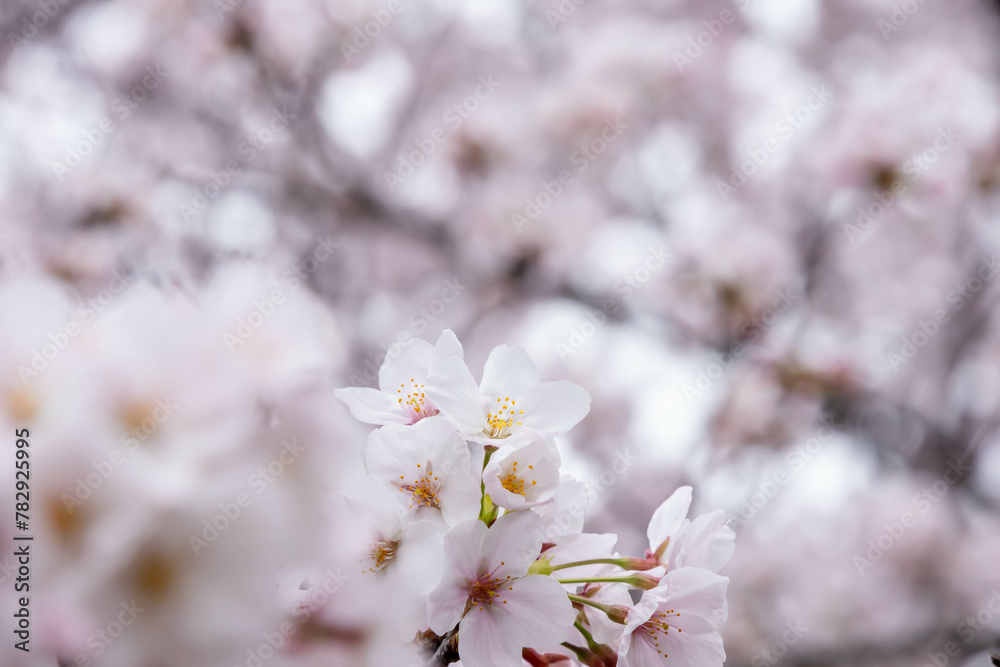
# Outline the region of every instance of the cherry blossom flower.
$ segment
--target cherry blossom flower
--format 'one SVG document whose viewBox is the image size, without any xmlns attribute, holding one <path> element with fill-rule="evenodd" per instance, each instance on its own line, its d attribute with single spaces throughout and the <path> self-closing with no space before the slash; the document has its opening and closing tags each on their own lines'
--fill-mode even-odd
<svg viewBox="0 0 1000 667">
<path fill-rule="evenodd" d="M 674 667 L 721 667 L 726 657 L 718 627 L 727 620 L 726 594 L 729 579 L 703 569 L 687 567 L 668 572 L 658 587 L 645 592 L 641 600 L 629 612 L 624 633 L 618 648 L 620 667 L 654 667 L 668 664 Z"/>
<path fill-rule="evenodd" d="M 482 521 L 474 520 L 455 525 L 445 536 L 445 571 L 441 584 L 428 598 L 428 617 L 431 629 L 438 634 L 448 633 L 459 622 L 459 654 L 466 667 L 518 667 L 522 664 L 521 649 L 527 647 L 542 650 L 554 648 L 565 639 L 576 615 L 563 587 L 551 576 L 526 574 L 542 548 L 538 530 L 541 521 L 533 512 L 512 512 L 501 517 L 489 529 Z"/>
<path fill-rule="evenodd" d="M 428 387 L 428 394 L 438 408 L 462 433 L 479 442 L 494 445 L 508 437 L 528 428 L 554 435 L 565 433 L 586 416 L 590 408 L 590 395 L 585 389 L 567 381 L 541 382 L 538 368 L 522 348 L 502 345 L 493 349 L 485 364 L 481 383 L 477 386 L 466 364 L 459 356 L 448 357 L 438 368 L 438 373 L 432 376 L 433 384 Z"/>
<path fill-rule="evenodd" d="M 505 447 L 493 456 L 483 471 L 485 489 L 494 504 L 509 510 L 520 510 L 552 502 L 559 487 L 559 475 L 560 457 L 553 438 L 527 431 L 519 444 Z"/>
<path fill-rule="evenodd" d="M 417 513 L 422 516 L 438 514 L 449 526 L 476 516 L 479 508 L 480 494 L 476 478 L 472 475 L 470 457 L 466 443 L 451 427 L 444 418 L 438 416 L 425 419 L 411 426 L 388 424 L 370 434 L 366 457 L 368 473 L 377 480 L 398 490 L 397 495 L 404 511 Z"/>
<path fill-rule="evenodd" d="M 463 355 L 463 348 L 451 330 L 444 330 L 434 346 L 421 339 L 413 339 L 396 358 L 387 355 L 379 371 L 379 389 L 360 387 L 337 388 L 335 395 L 348 406 L 353 416 L 365 423 L 380 425 L 393 423 L 400 424 L 413 424 L 425 418 L 438 414 L 438 410 L 427 395 L 429 377 L 441 363 L 453 355 L 460 361 Z"/>
<path fill-rule="evenodd" d="M 717 573 L 733 557 L 735 533 L 727 524 L 727 519 L 724 511 L 718 510 L 701 515 L 692 521 L 686 518 L 692 499 L 692 489 L 688 485 L 679 488 L 655 510 L 647 529 L 650 550 L 668 570 L 683 567 L 701 567 Z"/>
</svg>

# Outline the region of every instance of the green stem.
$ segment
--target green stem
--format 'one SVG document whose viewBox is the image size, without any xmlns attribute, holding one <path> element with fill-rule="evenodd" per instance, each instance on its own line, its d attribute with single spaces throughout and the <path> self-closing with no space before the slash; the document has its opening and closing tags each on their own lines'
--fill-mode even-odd
<svg viewBox="0 0 1000 667">
<path fill-rule="evenodd" d="M 577 629 L 583 636 L 586 640 L 590 649 L 593 650 L 599 645 L 594 639 L 591 633 L 587 630 L 584 627 L 579 621 L 575 621 L 574 625 Z"/>
<path fill-rule="evenodd" d="M 559 565 L 553 566 L 553 571 L 574 567 L 599 564 L 610 564 L 615 565 L 619 564 L 619 559 L 605 558 L 600 559 L 596 559 L 566 563 Z"/>
<path fill-rule="evenodd" d="M 559 583 L 564 584 L 575 584 L 598 583 L 615 583 L 634 584 L 635 580 L 633 577 L 603 577 L 599 578 L 593 578 L 589 579 L 585 578 L 577 579 L 558 579 Z"/>
<path fill-rule="evenodd" d="M 489 515 L 493 510 L 492 506 L 488 510 L 485 491 L 485 482 L 481 473 L 481 509 L 479 519 L 490 526 Z M 483 466 L 483 472 L 485 470 L 495 449 L 490 447 L 486 447 Z"/>
<path fill-rule="evenodd" d="M 648 559 L 626 558 L 600 558 L 573 562 L 553 566 L 553 571 L 574 567 L 602 564 L 609 564 L 617 566 L 627 570 L 636 570 L 641 571 L 651 569 L 660 565 L 654 560 Z"/>
<path fill-rule="evenodd" d="M 568 594 L 568 598 L 573 601 L 593 607 L 607 613 L 608 609 L 607 605 L 594 601 L 588 598 L 572 594 Z"/>
<path fill-rule="evenodd" d="M 639 572 L 623 577 L 598 577 L 590 578 L 560 579 L 559 582 L 563 584 L 615 583 L 621 583 L 644 590 L 649 590 L 656 587 L 660 582 L 660 578 L 648 574 L 643 572 Z"/>
</svg>

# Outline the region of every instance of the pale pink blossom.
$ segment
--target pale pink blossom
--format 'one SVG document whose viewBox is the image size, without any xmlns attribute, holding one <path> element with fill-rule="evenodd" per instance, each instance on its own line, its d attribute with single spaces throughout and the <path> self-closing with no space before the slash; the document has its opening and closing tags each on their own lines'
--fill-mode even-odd
<svg viewBox="0 0 1000 667">
<path fill-rule="evenodd" d="M 700 567 L 716 573 L 730 560 L 734 551 L 735 533 L 727 524 L 725 512 L 718 510 L 701 515 L 692 521 L 687 518 L 692 498 L 692 489 L 688 486 L 678 488 L 654 513 L 647 528 L 650 551 L 656 555 L 662 565 L 670 570 L 681 567 Z"/>
<path fill-rule="evenodd" d="M 367 470 L 372 477 L 394 489 L 402 510 L 418 514 L 423 517 L 439 515 L 449 526 L 478 515 L 480 493 L 477 479 L 471 473 L 470 455 L 466 443 L 441 416 L 436 416 L 422 420 L 411 426 L 388 424 L 370 434 L 366 457 Z"/>
<path fill-rule="evenodd" d="M 451 356 L 456 356 L 460 363 L 463 353 L 462 346 L 451 330 L 444 330 L 434 345 L 420 339 L 413 339 L 404 347 L 397 358 L 387 355 L 379 371 L 379 389 L 360 387 L 352 387 L 337 389 L 334 394 L 349 407 L 353 416 L 363 422 L 378 425 L 394 423 L 401 424 L 413 424 L 424 418 L 438 414 L 438 409 L 428 397 L 428 386 L 429 378 L 441 364 Z"/>
<path fill-rule="evenodd" d="M 521 648 L 528 647 L 543 651 L 554 648 L 565 639 L 574 620 L 575 613 L 563 587 L 551 576 L 526 574 L 541 549 L 538 517 L 527 511 L 504 514 L 489 528 L 481 521 L 471 520 L 453 527 L 445 536 L 445 570 L 441 584 L 428 598 L 428 616 L 431 629 L 441 636 L 459 624 L 459 654 L 466 667 L 521 667 Z"/>
<path fill-rule="evenodd" d="M 439 366 L 428 392 L 434 403 L 459 431 L 477 441 L 493 445 L 527 428 L 551 435 L 565 433 L 586 416 L 590 409 L 590 395 L 585 389 L 567 381 L 541 382 L 538 368 L 522 348 L 502 345 L 493 349 L 485 364 L 481 382 L 477 385 L 464 361 L 456 356 L 450 357 Z"/>
<path fill-rule="evenodd" d="M 654 667 L 665 665 L 680 667 L 721 667 L 726 657 L 718 627 L 727 620 L 726 594 L 729 579 L 700 568 L 681 568 L 667 573 L 659 586 L 644 593 L 642 599 L 629 612 L 624 633 L 618 648 L 620 667 Z"/>
<path fill-rule="evenodd" d="M 559 477 L 560 457 L 553 438 L 533 432 L 525 432 L 517 444 L 505 447 L 493 455 L 483 471 L 485 489 L 494 504 L 509 510 L 520 510 L 552 502 L 559 487 Z"/>
</svg>

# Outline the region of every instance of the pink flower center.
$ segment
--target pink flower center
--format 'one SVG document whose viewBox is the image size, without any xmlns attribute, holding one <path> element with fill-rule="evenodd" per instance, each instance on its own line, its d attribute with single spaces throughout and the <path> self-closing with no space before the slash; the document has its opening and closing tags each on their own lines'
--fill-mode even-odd
<svg viewBox="0 0 1000 667">
<path fill-rule="evenodd" d="M 411 482 L 407 483 L 404 476 L 400 476 L 400 491 L 410 493 L 412 498 L 409 508 L 424 506 L 439 509 L 438 491 L 442 485 L 438 475 L 434 474 L 428 462 L 425 469 L 420 463 L 416 466 L 424 471 L 422 475 L 418 476 Z"/>
<path fill-rule="evenodd" d="M 673 630 L 680 633 L 681 629 L 675 626 L 669 624 L 667 619 L 679 617 L 680 614 L 673 609 L 661 609 L 656 611 L 651 618 L 638 628 L 636 632 L 645 638 L 648 643 L 656 649 L 659 654 L 665 658 L 669 656 L 667 655 L 660 646 L 660 642 Z"/>
<path fill-rule="evenodd" d="M 403 393 L 406 388 L 406 383 L 400 383 L 400 389 L 397 389 L 398 398 L 398 402 L 409 407 L 411 414 L 411 423 L 415 423 L 424 418 L 436 415 L 440 412 L 428 401 L 424 392 L 424 384 L 417 383 L 415 378 L 411 378 L 412 389 L 404 395 Z"/>
<path fill-rule="evenodd" d="M 369 557 L 371 564 L 367 571 L 372 572 L 376 572 L 381 570 L 385 567 L 395 558 L 396 550 L 398 546 L 398 542 L 381 540 L 374 543 L 369 553 Z"/>
<path fill-rule="evenodd" d="M 469 607 L 478 607 L 482 610 L 486 606 L 491 606 L 496 602 L 507 603 L 499 597 L 503 592 L 503 587 L 507 586 L 507 591 L 513 588 L 507 585 L 511 577 L 508 574 L 505 579 L 494 578 L 489 575 L 483 575 L 478 579 L 471 583 L 469 590 Z"/>
</svg>

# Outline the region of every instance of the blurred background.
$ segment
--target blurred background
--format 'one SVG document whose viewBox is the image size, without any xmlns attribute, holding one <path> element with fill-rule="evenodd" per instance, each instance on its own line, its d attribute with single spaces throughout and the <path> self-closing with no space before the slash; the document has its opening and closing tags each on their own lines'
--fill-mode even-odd
<svg viewBox="0 0 1000 667">
<path fill-rule="evenodd" d="M 724 637 L 730 666 L 987 665 L 1000 635 L 1000 321 L 994 308 L 1000 295 L 1000 100 L 997 5 L 983 0 L 476 0 L 3 0 L 0 9 L 0 419 L 5 453 L 0 494 L 13 506 L 15 429 L 29 428 L 32 456 L 32 653 L 21 654 L 5 632 L 0 663 L 15 666 L 379 665 L 378 605 L 330 606 L 275 652 L 265 644 L 293 606 L 301 571 L 318 572 L 344 535 L 321 498 L 357 477 L 367 432 L 332 395 L 336 386 L 375 386 L 378 366 L 413 336 L 433 340 L 446 327 L 457 332 L 475 375 L 495 344 L 522 344 L 550 379 L 569 379 L 592 392 L 593 411 L 561 444 L 566 467 L 591 488 L 587 531 L 620 533 L 619 550 L 641 553 L 649 514 L 681 483 L 695 486 L 695 510 L 726 509 L 738 533 Z M 9 624 L 14 603 L 13 520 L 0 521 L 0 602 Z"/>
</svg>

